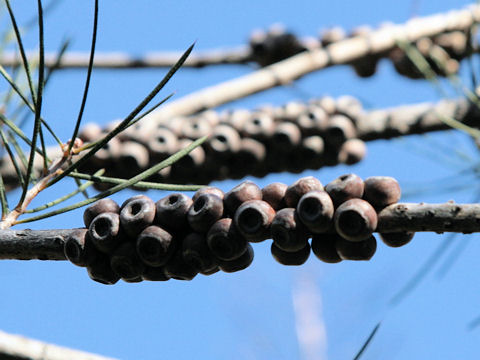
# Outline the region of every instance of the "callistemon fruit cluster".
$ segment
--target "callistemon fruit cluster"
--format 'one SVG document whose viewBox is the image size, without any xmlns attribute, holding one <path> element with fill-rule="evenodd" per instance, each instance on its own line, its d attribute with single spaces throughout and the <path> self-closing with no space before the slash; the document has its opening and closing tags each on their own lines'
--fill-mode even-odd
<svg viewBox="0 0 480 360">
<path fill-rule="evenodd" d="M 322 31 L 318 39 L 313 38 L 301 39 L 291 32 L 280 26 L 276 25 L 266 31 L 260 30 L 252 32 L 249 43 L 250 44 L 251 58 L 261 66 L 266 66 L 282 60 L 301 52 L 317 48 L 326 47 L 336 42 L 359 36 L 368 38 L 374 30 L 368 26 L 360 26 L 349 32 L 340 27 L 335 27 Z M 457 73 L 459 69 L 459 61 L 471 55 L 472 51 L 470 30 L 462 31 L 456 30 L 439 34 L 433 37 L 424 37 L 411 44 L 415 49 L 425 60 L 436 75 L 445 76 Z M 363 77 L 372 77 L 376 73 L 378 61 L 384 58 L 390 60 L 399 74 L 414 79 L 425 78 L 425 74 L 421 72 L 403 48 L 397 47 L 389 51 L 378 53 L 372 53 L 360 59 L 350 63 L 358 76 Z M 393 24 L 384 24 L 384 28 Z"/>
<path fill-rule="evenodd" d="M 252 263 L 254 255 L 252 244 L 272 239 L 271 252 L 274 259 L 284 265 L 300 265 L 306 262 L 312 251 L 320 261 L 335 263 L 345 260 L 369 260 L 376 252 L 377 242 L 373 235 L 377 226 L 377 214 L 381 209 L 398 201 L 400 197 L 400 188 L 397 181 L 390 177 L 371 177 L 364 180 L 353 174 L 341 176 L 324 186 L 315 177 L 303 177 L 292 184 L 272 183 L 261 189 L 252 181 L 244 181 L 226 193 L 215 187 L 205 187 L 197 191 L 192 198 L 182 193 L 173 193 L 155 202 L 145 195 L 137 195 L 127 200 L 120 206 L 111 199 L 103 199 L 88 207 L 84 213 L 85 229 L 79 229 L 65 242 L 65 254 L 70 261 L 77 265 L 86 267 L 91 278 L 106 284 L 112 284 L 122 279 L 128 282 L 138 282 L 144 280 L 163 281 L 171 279 L 192 280 L 197 274 L 210 275 L 218 271 L 233 272 L 245 269 Z M 408 243 L 413 238 L 413 232 L 380 234 L 381 238 L 387 245 L 395 247 Z"/>
<path fill-rule="evenodd" d="M 280 107 L 265 106 L 252 110 L 240 109 L 219 113 L 212 111 L 206 111 L 194 116 L 176 117 L 157 123 L 153 121 L 140 122 L 121 133 L 93 156 L 81 170 L 90 173 L 103 168 L 108 176 L 128 178 L 160 162 L 202 136 L 211 135 L 205 142 L 173 165 L 152 176 L 149 180 L 159 182 L 207 184 L 213 180 L 244 178 L 247 174 L 262 177 L 270 173 L 286 171 L 298 173 L 307 169 L 318 169 L 324 165 L 353 164 L 363 159 L 366 153 L 365 143 L 357 137 L 357 121 L 364 112 L 361 103 L 351 96 L 343 96 L 336 99 L 325 97 L 313 99 L 309 102 L 292 101 Z M 85 142 L 91 142 L 99 139 L 116 126 L 118 122 L 112 122 L 102 129 L 97 123 L 86 124 L 78 136 Z"/>
</svg>

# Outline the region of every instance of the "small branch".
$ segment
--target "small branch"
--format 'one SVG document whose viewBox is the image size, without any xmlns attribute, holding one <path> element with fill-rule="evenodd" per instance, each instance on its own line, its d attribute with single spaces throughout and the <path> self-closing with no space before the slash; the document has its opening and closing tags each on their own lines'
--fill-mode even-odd
<svg viewBox="0 0 480 360">
<path fill-rule="evenodd" d="M 406 231 L 417 232 L 452 232 L 467 233 L 480 232 L 480 204 L 456 204 L 451 202 L 441 204 L 411 203 L 399 203 L 391 205 L 381 211 L 378 215 L 378 224 L 376 232 L 383 233 Z M 0 230 L 0 259 L 9 259 L 28 260 L 32 259 L 49 260 L 66 260 L 63 247 L 65 241 L 76 229 L 65 229 L 61 230 Z"/>
<path fill-rule="evenodd" d="M 4 360 L 66 360 L 114 360 L 113 358 L 109 358 L 94 354 L 72 349 L 38 341 L 17 335 L 12 335 L 2 331 L 0 331 L 0 358 Z"/>
<path fill-rule="evenodd" d="M 431 231 L 439 233 L 448 232 L 471 233 L 480 231 L 480 204 L 457 204 L 453 202 L 448 202 L 443 204 L 409 203 L 402 203 L 394 204 L 382 210 L 379 214 L 379 220 L 377 228 L 377 232 L 396 232 L 403 231 L 418 232 Z"/>
<path fill-rule="evenodd" d="M 146 54 L 140 57 L 136 57 L 126 53 L 118 52 L 111 53 L 96 53 L 93 65 L 95 69 L 116 69 L 139 68 L 171 68 L 178 60 L 182 54 L 181 52 L 162 52 Z M 211 50 L 207 52 L 197 52 L 186 60 L 183 67 L 201 68 L 208 65 L 231 64 L 243 64 L 251 61 L 251 55 L 249 47 L 245 46 L 232 49 L 225 49 Z M 66 69 L 83 69 L 88 67 L 89 58 L 89 54 L 72 52 L 64 55 L 58 63 L 57 54 L 45 54 L 45 65 L 47 68 Z M 22 62 L 21 58 L 15 52 L 6 52 L 1 55 L 0 64 L 6 67 L 14 67 L 21 66 Z M 36 55 L 32 53 L 27 58 L 34 59 Z"/>
</svg>

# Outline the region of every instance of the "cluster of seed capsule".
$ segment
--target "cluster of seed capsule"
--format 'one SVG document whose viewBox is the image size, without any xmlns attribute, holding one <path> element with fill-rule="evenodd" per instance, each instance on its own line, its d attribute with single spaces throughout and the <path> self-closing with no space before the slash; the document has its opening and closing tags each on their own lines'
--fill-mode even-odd
<svg viewBox="0 0 480 360">
<path fill-rule="evenodd" d="M 311 48 L 325 47 L 335 42 L 357 36 L 368 36 L 372 29 L 367 26 L 357 27 L 349 33 L 340 27 L 336 27 L 322 31 L 318 39 L 313 38 L 302 40 L 281 26 L 274 25 L 267 31 L 260 30 L 252 32 L 249 42 L 253 60 L 262 66 L 269 65 Z M 424 57 L 437 75 L 444 76 L 457 73 L 459 69 L 459 61 L 471 54 L 470 31 L 452 31 L 429 38 L 421 38 L 413 44 Z M 372 54 L 350 64 L 359 77 L 369 77 L 375 74 L 378 61 L 384 57 L 390 60 L 399 74 L 414 79 L 424 78 L 424 74 L 418 70 L 407 54 L 399 47 L 384 53 Z M 382 26 L 390 26 L 389 23 Z"/>
<path fill-rule="evenodd" d="M 345 260 L 369 260 L 375 253 L 377 244 L 373 233 L 376 229 L 378 220 L 377 214 L 381 209 L 398 201 L 400 197 L 400 188 L 397 181 L 390 177 L 371 177 L 364 180 L 353 174 L 341 176 L 324 187 L 319 180 L 313 177 L 304 177 L 289 186 L 281 183 L 272 183 L 261 189 L 252 181 L 244 181 L 226 193 L 215 187 L 203 187 L 191 198 L 181 193 L 173 193 L 155 202 L 147 196 L 139 195 L 128 199 L 120 206 L 111 199 L 102 199 L 86 209 L 84 215 L 85 229 L 79 229 L 65 242 L 65 255 L 74 264 L 87 267 L 90 278 L 105 284 L 113 284 L 121 278 L 129 283 L 145 280 L 162 281 L 171 279 L 191 280 L 198 274 L 210 275 L 218 271 L 233 272 L 245 269 L 252 263 L 254 254 L 251 244 L 272 238 L 271 254 L 282 265 L 302 265 L 308 258 L 311 251 L 321 260 L 328 263 L 335 263 Z M 407 243 L 413 238 L 413 232 L 380 234 L 386 245 L 397 247 Z"/>
<path fill-rule="evenodd" d="M 307 103 L 292 101 L 281 107 L 262 107 L 253 111 L 245 110 L 237 110 L 220 113 L 209 111 L 190 117 L 173 118 L 159 124 L 147 121 L 138 123 L 112 139 L 106 148 L 99 151 L 82 171 L 91 172 L 105 167 L 108 176 L 128 178 L 166 158 L 202 136 L 211 134 L 208 140 L 172 166 L 161 171 L 148 180 L 162 182 L 207 184 L 213 180 L 232 179 L 240 179 L 248 175 L 262 177 L 270 173 L 286 171 L 298 173 L 308 169 L 317 169 L 325 165 L 335 165 L 339 163 L 354 164 L 361 160 L 366 154 L 366 144 L 357 138 L 357 120 L 363 112 L 362 103 L 350 96 L 343 96 L 336 99 L 325 97 L 314 99 Z M 87 124 L 79 134 L 81 140 L 88 142 L 99 139 L 105 131 L 111 130 L 116 124 L 112 122 L 103 129 L 96 124 Z"/>
</svg>

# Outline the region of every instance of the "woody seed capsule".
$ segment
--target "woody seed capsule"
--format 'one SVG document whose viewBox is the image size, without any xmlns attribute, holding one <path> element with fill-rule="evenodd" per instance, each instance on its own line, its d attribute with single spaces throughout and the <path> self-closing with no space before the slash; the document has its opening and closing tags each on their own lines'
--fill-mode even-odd
<svg viewBox="0 0 480 360">
<path fill-rule="evenodd" d="M 326 129 L 325 141 L 337 148 L 342 144 L 349 139 L 356 137 L 357 132 L 353 123 L 351 119 L 343 115 L 333 115 L 330 119 Z"/>
<path fill-rule="evenodd" d="M 110 264 L 113 271 L 124 280 L 134 280 L 135 283 L 142 280 L 139 278 L 144 271 L 146 267 L 137 254 L 135 250 L 135 244 L 131 242 L 125 242 L 118 247 L 111 256 L 110 260 Z"/>
<path fill-rule="evenodd" d="M 307 242 L 303 248 L 297 251 L 293 252 L 288 252 L 281 249 L 277 247 L 275 243 L 272 243 L 271 248 L 271 253 L 276 261 L 283 265 L 292 266 L 298 266 L 303 264 L 307 261 L 310 254 L 310 244 Z"/>
<path fill-rule="evenodd" d="M 120 220 L 122 227 L 129 236 L 133 238 L 137 236 L 144 229 L 153 223 L 155 216 L 155 203 L 148 196 L 138 195 L 140 196 L 135 196 L 127 200 L 122 206 L 120 213 Z"/>
<path fill-rule="evenodd" d="M 335 244 L 337 252 L 341 259 L 346 260 L 370 260 L 376 252 L 377 244 L 375 237 L 372 235 L 364 240 L 358 242 L 354 242 L 341 238 L 342 237 L 337 238 Z"/>
<path fill-rule="evenodd" d="M 121 278 L 111 269 L 110 263 L 109 256 L 106 254 L 98 252 L 95 256 L 92 257 L 87 260 L 87 272 L 90 278 L 95 281 L 103 284 L 110 285 L 115 284 Z"/>
<path fill-rule="evenodd" d="M 325 191 L 328 193 L 332 200 L 334 205 L 337 207 L 342 203 L 348 200 L 355 198 L 362 198 L 364 191 L 364 183 L 362 179 L 358 176 L 354 174 L 347 174 L 339 177 L 325 186 Z"/>
<path fill-rule="evenodd" d="M 189 209 L 187 215 L 187 219 L 190 226 L 194 231 L 201 233 L 206 233 L 214 223 L 222 217 L 223 213 L 223 200 L 216 195 L 212 194 L 204 194 L 199 196 L 198 196 Z"/>
<path fill-rule="evenodd" d="M 201 273 L 209 273 L 213 271 L 217 270 L 218 266 L 214 258 L 207 245 L 206 239 L 205 235 L 196 233 L 191 233 L 184 238 L 182 246 L 182 255 L 185 262 L 197 271 Z"/>
<path fill-rule="evenodd" d="M 334 216 L 335 229 L 345 239 L 353 242 L 368 239 L 375 230 L 377 226 L 378 219 L 375 210 L 367 201 L 360 199 L 351 199 L 340 205 L 336 210 Z"/>
<path fill-rule="evenodd" d="M 117 172 L 124 178 L 129 178 L 134 176 L 148 167 L 149 161 L 149 153 L 147 149 L 144 145 L 131 141 L 122 143 L 118 153 Z"/>
<path fill-rule="evenodd" d="M 382 240 L 387 246 L 394 247 L 394 248 L 403 246 L 410 242 L 413 238 L 415 233 L 414 232 L 410 232 L 405 231 L 405 232 L 384 233 L 380 233 L 380 237 Z"/>
<path fill-rule="evenodd" d="M 247 180 L 234 187 L 230 191 L 225 194 L 224 201 L 225 214 L 232 216 L 236 213 L 235 212 L 240 205 L 246 201 L 251 200 L 262 200 L 262 191 L 256 184 L 251 181 Z"/>
<path fill-rule="evenodd" d="M 165 266 L 165 271 L 167 275 L 174 279 L 179 280 L 192 280 L 198 273 L 198 271 L 185 261 L 182 253 L 183 245 L 183 239 L 176 240 L 179 242 L 178 247 L 171 258 L 168 261 Z"/>
<path fill-rule="evenodd" d="M 350 165 L 356 164 L 365 158 L 367 151 L 366 143 L 362 140 L 353 138 L 355 139 L 349 139 L 343 143 L 338 153 L 338 157 L 337 159 L 339 163 Z"/>
<path fill-rule="evenodd" d="M 275 211 L 267 202 L 260 200 L 250 200 L 243 203 L 237 210 L 234 217 L 234 222 L 236 227 L 243 236 L 250 242 L 261 242 L 269 237 L 270 224 L 275 216 Z"/>
<path fill-rule="evenodd" d="M 210 186 L 205 186 L 196 191 L 192 198 L 193 202 L 195 202 L 198 197 L 204 194 L 212 194 L 217 196 L 221 199 L 223 200 L 224 196 L 224 192 L 220 189 L 216 187 Z"/>
<path fill-rule="evenodd" d="M 277 212 L 272 222 L 270 230 L 272 238 L 276 246 L 282 250 L 292 252 L 298 251 L 304 248 L 308 241 L 309 236 L 307 230 L 299 220 L 296 212 L 294 208 L 284 208 Z"/>
<path fill-rule="evenodd" d="M 157 267 L 146 266 L 144 271 L 142 275 L 142 279 L 144 280 L 151 281 L 168 281 L 171 277 L 167 275 L 163 266 Z"/>
<path fill-rule="evenodd" d="M 246 269 L 253 262 L 254 256 L 254 251 L 251 245 L 247 243 L 246 245 L 246 249 L 243 254 L 239 257 L 235 259 L 228 261 L 218 259 L 219 268 L 223 271 L 229 273 L 240 271 Z"/>
<path fill-rule="evenodd" d="M 74 264 L 81 267 L 86 267 L 87 261 L 90 252 L 90 254 L 95 251 L 92 244 L 88 238 L 88 229 L 76 229 L 67 239 L 64 246 L 64 252 L 67 259 Z"/>
<path fill-rule="evenodd" d="M 311 191 L 322 191 L 323 187 L 320 181 L 312 176 L 307 176 L 309 177 L 304 177 L 296 181 L 291 185 L 287 189 L 285 195 L 285 202 L 288 207 L 296 208 L 298 202 L 303 195 Z"/>
<path fill-rule="evenodd" d="M 242 237 L 232 223 L 232 219 L 228 218 L 223 218 L 216 222 L 207 233 L 207 245 L 211 252 L 217 259 L 229 261 L 239 257 L 246 251 L 247 245 L 246 239 Z"/>
<path fill-rule="evenodd" d="M 278 210 L 286 206 L 284 199 L 285 194 L 288 186 L 285 184 L 278 182 L 274 182 L 262 188 L 262 200 L 267 202 L 274 210 Z"/>
<path fill-rule="evenodd" d="M 96 216 L 90 224 L 89 231 L 90 238 L 97 249 L 106 253 L 111 253 L 120 243 L 124 241 L 124 238 L 121 233 L 119 214 L 106 212 Z"/>
<path fill-rule="evenodd" d="M 188 229 L 187 212 L 192 204 L 192 200 L 184 194 L 180 193 L 173 193 L 163 198 L 156 202 L 156 211 L 155 224 L 156 224 L 165 229 L 173 232 L 184 231 Z"/>
<path fill-rule="evenodd" d="M 323 191 L 311 191 L 301 197 L 300 201 L 298 202 L 297 209 L 298 216 L 303 224 L 313 233 L 320 233 L 326 231 L 331 227 L 334 210 L 333 202 L 327 192 Z"/>
<path fill-rule="evenodd" d="M 312 251 L 318 259 L 326 263 L 337 263 L 342 261 L 342 258 L 338 254 L 336 248 L 336 243 L 338 238 L 342 237 L 336 233 L 325 233 L 323 234 L 319 234 L 313 235 L 311 242 L 311 247 Z"/>
<path fill-rule="evenodd" d="M 144 263 L 150 266 L 156 267 L 164 265 L 172 255 L 175 249 L 172 236 L 168 232 L 157 226 L 149 226 L 140 233 L 137 239 L 136 245 L 136 249 L 139 256 Z"/>
<path fill-rule="evenodd" d="M 83 216 L 84 223 L 87 228 L 89 227 L 92 220 L 98 215 L 102 213 L 108 212 L 113 213 L 119 213 L 120 209 L 119 205 L 113 200 L 108 198 L 103 199 L 99 200 L 85 209 Z"/>
<path fill-rule="evenodd" d="M 395 179 L 391 177 L 381 176 L 376 176 L 374 177 L 370 177 L 364 180 L 365 188 L 363 198 L 371 204 L 377 209 L 380 209 L 399 201 L 401 194 L 400 187 L 398 183 Z"/>
</svg>

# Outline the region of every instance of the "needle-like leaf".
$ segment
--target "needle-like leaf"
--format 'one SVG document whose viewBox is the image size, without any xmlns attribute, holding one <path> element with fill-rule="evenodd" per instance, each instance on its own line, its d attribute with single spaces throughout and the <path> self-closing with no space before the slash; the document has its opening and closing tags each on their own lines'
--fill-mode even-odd
<svg viewBox="0 0 480 360">
<path fill-rule="evenodd" d="M 374 337 L 379 328 L 381 324 L 382 323 L 378 323 L 374 328 L 361 348 L 357 354 L 354 358 L 354 360 L 356 360 L 360 359 L 360 358 L 365 351 L 368 346 Z"/>
<path fill-rule="evenodd" d="M 68 146 L 68 153 L 70 153 L 79 130 L 87 98 L 93 66 L 95 50 L 97 34 L 98 16 L 98 0 L 95 0 L 94 16 L 92 36 L 92 40 L 89 61 L 87 72 L 87 76 L 83 95 L 81 104 L 78 116 L 73 133 L 71 137 L 71 140 Z"/>
<path fill-rule="evenodd" d="M 17 207 L 21 207 L 27 193 L 30 179 L 34 170 L 33 166 L 34 162 L 36 144 L 41 125 L 41 115 L 44 77 L 44 40 L 43 17 L 43 12 L 41 0 L 37 0 L 38 10 L 39 38 L 39 65 L 38 74 L 37 95 L 37 99 L 35 103 L 35 116 L 33 133 L 32 138 L 32 142 L 26 176 L 25 184 L 22 190 L 22 193 L 19 201 Z"/>
</svg>

